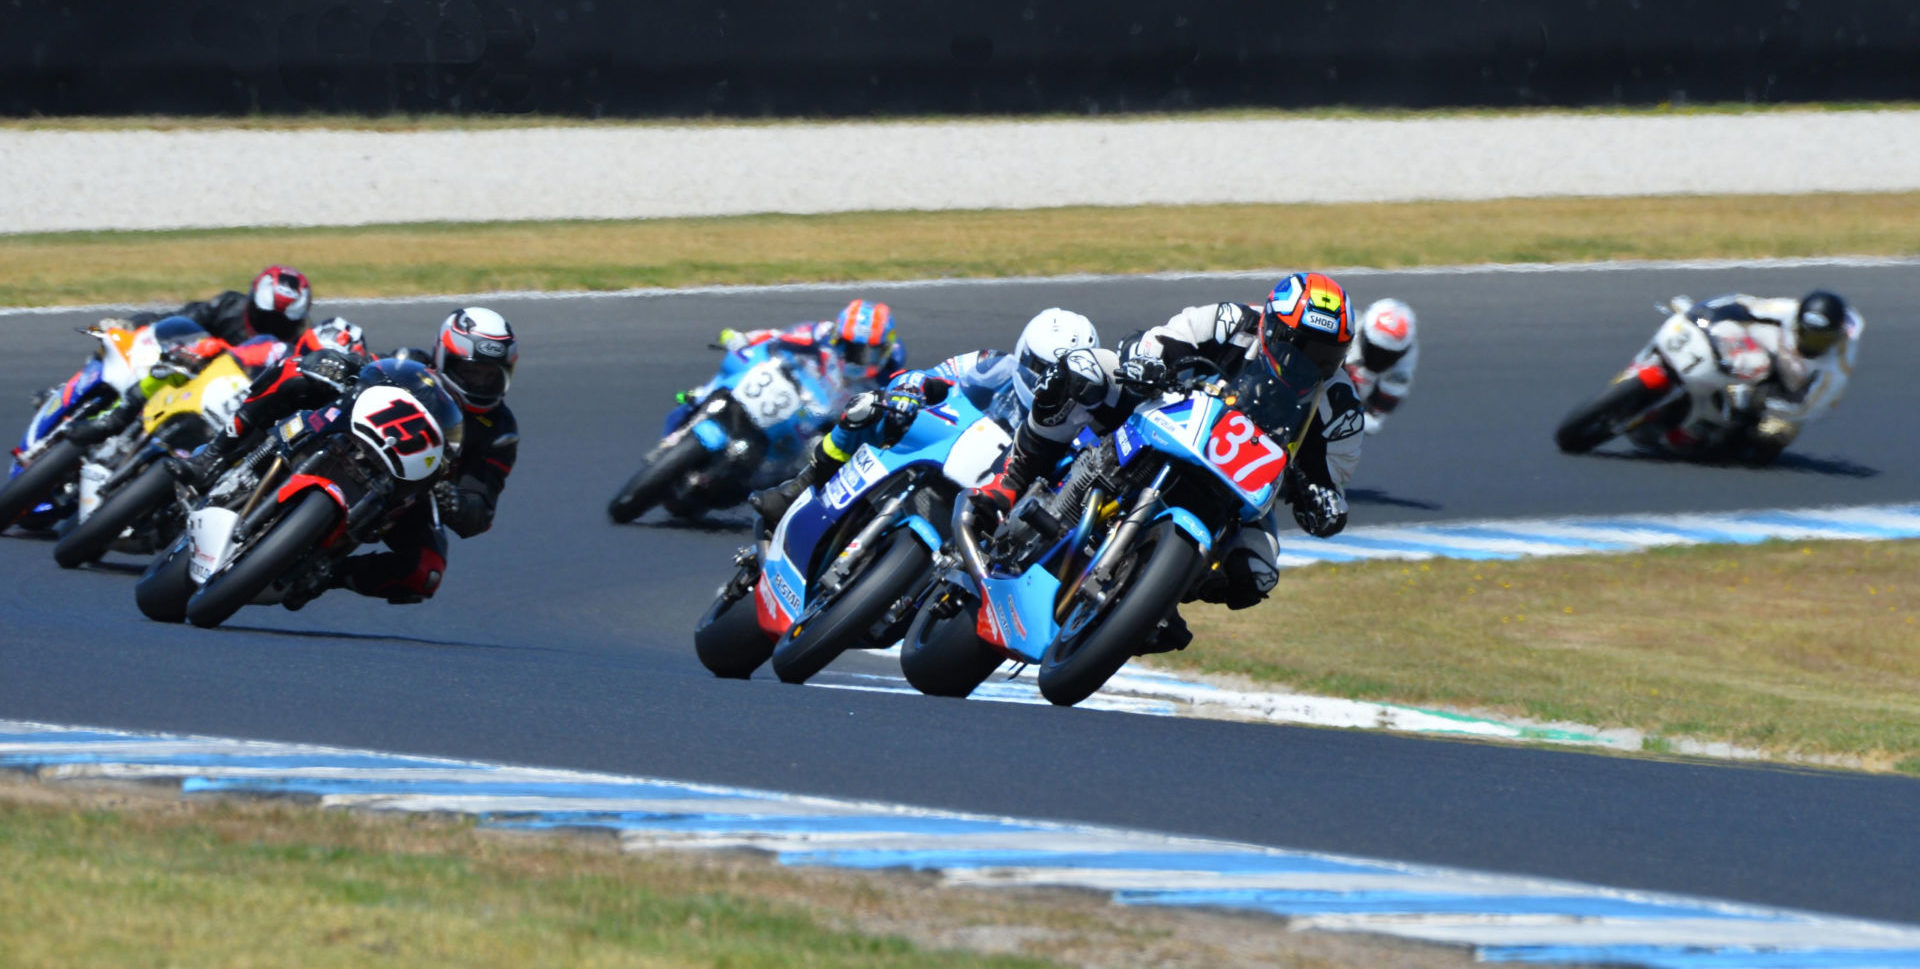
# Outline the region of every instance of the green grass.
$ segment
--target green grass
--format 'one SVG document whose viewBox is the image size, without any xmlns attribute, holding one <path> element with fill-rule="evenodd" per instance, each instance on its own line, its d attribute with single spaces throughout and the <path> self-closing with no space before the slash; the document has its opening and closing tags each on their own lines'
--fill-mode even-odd
<svg viewBox="0 0 1920 969">
<path fill-rule="evenodd" d="M 1675 547 L 1637 553 L 1493 562 L 1370 562 L 1289 569 L 1269 602 L 1242 612 L 1191 606 L 1195 645 L 1155 659 L 1177 669 L 1236 675 L 1309 693 L 1644 731 L 1648 752 L 1669 752 L 1680 738 L 1757 748 L 1785 759 L 1835 761 L 1871 769 L 1920 773 L 1920 593 L 1911 580 L 1920 566 L 1920 542 L 1772 542 L 1754 546 Z M 1340 604 L 1307 611 L 1294 603 Z"/>
<path fill-rule="evenodd" d="M 522 290 L 609 290 L 638 287 L 1176 271 L 1215 271 L 1362 265 L 1382 268 L 1492 262 L 1546 262 L 1719 257 L 1742 258 L 1920 254 L 1920 193 L 1896 193 L 1304 205 L 1231 205 L 953 212 L 898 212 L 653 220 L 401 225 L 347 228 L 207 230 L 0 235 L 0 306 L 181 301 L 236 286 L 261 265 L 278 262 L 299 266 L 314 280 L 317 299 Z"/>
<path fill-rule="evenodd" d="M 1468 969 L 1470 953 L 1288 931 L 1280 920 L 1126 908 L 1086 892 L 950 889 L 929 878 L 882 873 L 780 868 L 764 858 L 717 853 L 619 853 L 610 840 L 488 833 L 456 819 L 319 810 L 285 801 L 180 799 L 172 789 L 44 785 L 0 775 L 0 963 L 11 969 L 154 967 L 442 967 L 520 969 L 527 966 L 770 969 L 801 967 L 1034 969 L 1062 964 L 1183 967 L 1275 965 L 1300 969 L 1354 969 L 1391 963 L 1418 969 Z"/>
</svg>

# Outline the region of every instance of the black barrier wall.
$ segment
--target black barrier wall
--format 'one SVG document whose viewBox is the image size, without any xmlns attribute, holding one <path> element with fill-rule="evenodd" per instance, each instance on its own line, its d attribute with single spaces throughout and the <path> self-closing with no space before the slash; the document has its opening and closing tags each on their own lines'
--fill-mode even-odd
<svg viewBox="0 0 1920 969">
<path fill-rule="evenodd" d="M 0 111 L 8 114 L 530 112 L 590 116 L 1093 112 L 1240 106 L 1566 105 L 1920 98 L 1920 1 L 1894 0 L 1323 0 L 1308 2 L 1104 0 L 697 0 L 521 2 L 476 0 L 0 0 Z"/>
</svg>

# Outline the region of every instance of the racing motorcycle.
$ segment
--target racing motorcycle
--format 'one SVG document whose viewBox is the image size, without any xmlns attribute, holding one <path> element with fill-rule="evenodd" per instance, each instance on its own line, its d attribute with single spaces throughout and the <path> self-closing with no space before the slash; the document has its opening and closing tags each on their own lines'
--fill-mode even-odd
<svg viewBox="0 0 1920 969">
<path fill-rule="evenodd" d="M 1620 435 L 1641 447 L 1691 457 L 1712 458 L 1737 454 L 1753 419 L 1747 406 L 1755 387 L 1772 376 L 1772 355 L 1738 321 L 1716 320 L 1712 309 L 1680 296 L 1658 309 L 1669 314 L 1652 338 L 1601 394 L 1577 407 L 1566 416 L 1555 431 L 1556 445 L 1565 453 L 1582 454 Z M 1750 445 L 1745 451 L 1746 460 L 1762 464 L 1776 456 L 1778 448 L 1754 450 Z"/>
<path fill-rule="evenodd" d="M 1075 455 L 1057 491 L 1036 482 L 990 537 L 977 533 L 971 502 L 959 502 L 953 524 L 956 561 L 942 569 L 902 640 L 902 671 L 915 688 L 930 695 L 966 696 L 1004 661 L 1037 665 L 1040 692 L 1055 705 L 1074 705 L 1094 693 L 1153 637 L 1178 604 L 1215 575 L 1211 567 L 1240 527 L 1257 527 L 1279 499 L 1284 474 L 1319 402 L 1319 372 L 1298 350 L 1287 345 L 1266 366 L 1250 365 L 1229 381 L 1196 358 L 1157 390 L 1114 433 Z"/>
<path fill-rule="evenodd" d="M 695 646 L 702 663 L 719 677 L 746 678 L 771 656 L 776 674 L 785 682 L 803 683 L 847 649 L 884 647 L 896 642 L 929 585 L 934 563 L 946 555 L 947 527 L 960 494 L 987 481 L 1011 444 L 1010 426 L 1017 409 L 1008 393 L 980 408 L 961 391 L 923 407 L 896 443 L 884 448 L 861 446 L 832 478 L 798 497 L 772 533 L 736 554 L 737 571 L 695 627 Z"/>
<path fill-rule="evenodd" d="M 789 477 L 820 430 L 837 414 L 839 392 L 768 341 L 729 351 L 719 374 L 702 389 L 681 420 L 644 456 L 643 465 L 610 502 L 607 513 L 615 523 L 629 522 L 658 504 L 679 517 L 696 518 L 708 510 L 740 504 L 754 488 L 765 487 Z"/>
<path fill-rule="evenodd" d="M 119 439 L 109 441 L 108 454 L 92 453 L 80 469 L 77 507 L 73 525 L 54 546 L 54 558 L 62 568 L 73 568 L 97 559 L 111 547 L 132 554 L 151 554 L 171 543 L 183 527 L 190 502 L 179 500 L 170 458 L 184 458 L 227 426 L 249 393 L 252 378 L 233 353 L 221 353 L 183 383 L 163 385 L 145 403 L 138 423 Z M 167 364 L 155 365 L 156 376 L 170 376 L 160 372 Z"/>
<path fill-rule="evenodd" d="M 258 446 L 226 470 L 187 517 L 185 533 L 153 561 L 136 586 L 136 602 L 149 619 L 216 627 L 248 603 L 270 604 L 294 597 L 301 603 L 326 588 L 338 564 L 362 544 L 375 541 L 417 500 L 431 501 L 427 491 L 458 450 L 462 432 L 460 410 L 430 370 L 415 360 L 383 360 L 368 364 L 335 404 L 296 413 L 278 423 Z"/>
<path fill-rule="evenodd" d="M 123 395 L 151 373 L 173 343 L 207 336 L 198 325 L 182 317 L 171 317 L 147 326 L 135 327 L 124 320 L 108 319 L 78 330 L 100 344 L 79 369 L 63 383 L 44 392 L 13 454 L 8 479 L 0 489 L 0 530 L 14 523 L 30 530 L 46 531 L 73 513 L 78 507 L 79 472 L 90 448 L 67 438 L 65 431 L 74 422 L 89 419 L 109 411 Z"/>
</svg>

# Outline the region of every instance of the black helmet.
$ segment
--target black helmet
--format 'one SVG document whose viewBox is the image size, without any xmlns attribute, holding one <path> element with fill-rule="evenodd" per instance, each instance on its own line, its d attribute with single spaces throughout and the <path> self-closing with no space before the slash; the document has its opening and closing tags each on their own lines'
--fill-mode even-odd
<svg viewBox="0 0 1920 969">
<path fill-rule="evenodd" d="M 1839 342 L 1844 335 L 1848 312 L 1847 306 L 1842 298 L 1828 291 L 1815 290 L 1802 299 L 1794 319 L 1795 347 L 1802 357 L 1820 357 Z"/>
</svg>

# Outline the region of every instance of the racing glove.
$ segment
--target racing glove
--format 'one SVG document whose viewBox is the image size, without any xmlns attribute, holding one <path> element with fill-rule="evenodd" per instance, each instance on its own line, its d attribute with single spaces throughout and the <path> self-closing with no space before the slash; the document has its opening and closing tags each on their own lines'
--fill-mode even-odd
<svg viewBox="0 0 1920 969">
<path fill-rule="evenodd" d="M 1157 357 L 1145 356 L 1136 356 L 1122 362 L 1116 376 L 1120 382 L 1133 385 L 1143 389 L 1156 390 L 1165 385 L 1169 372 L 1166 363 Z"/>
<path fill-rule="evenodd" d="M 926 405 L 927 397 L 925 375 L 918 373 L 909 373 L 884 391 L 880 401 L 881 414 L 885 424 L 885 439 L 889 445 L 898 441 L 912 424 L 920 409 Z"/>
<path fill-rule="evenodd" d="M 1304 481 L 1299 485 L 1291 499 L 1293 514 L 1299 527 L 1308 534 L 1322 538 L 1332 537 L 1344 529 L 1347 520 L 1348 508 L 1344 496 L 1338 489 Z"/>
<path fill-rule="evenodd" d="M 480 497 L 463 491 L 452 481 L 442 480 L 433 486 L 432 495 L 441 521 L 459 535 L 466 537 L 485 531 L 488 526 L 484 504 Z"/>
</svg>

